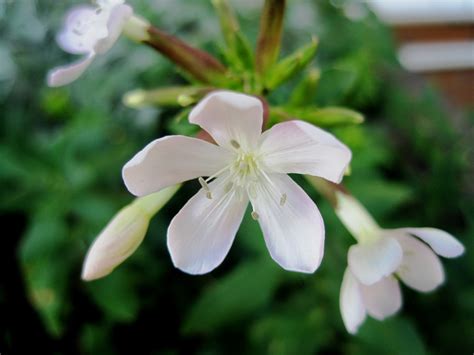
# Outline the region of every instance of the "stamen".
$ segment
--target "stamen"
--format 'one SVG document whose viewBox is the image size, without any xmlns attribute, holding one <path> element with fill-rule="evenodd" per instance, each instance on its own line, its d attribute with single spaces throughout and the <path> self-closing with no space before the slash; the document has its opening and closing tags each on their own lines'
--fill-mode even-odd
<svg viewBox="0 0 474 355">
<path fill-rule="evenodd" d="M 204 190 L 209 192 L 210 190 L 208 185 L 206 181 L 201 177 L 199 177 L 198 180 L 200 184 Z"/>
<path fill-rule="evenodd" d="M 232 139 L 230 142 L 232 146 L 236 149 L 240 149 L 240 145 L 236 140 Z"/>
<path fill-rule="evenodd" d="M 208 191 L 207 193 L 206 191 L 206 196 L 208 199 L 212 199 L 212 195 L 210 191 Z"/>
<path fill-rule="evenodd" d="M 287 196 L 285 192 L 281 197 L 280 202 L 280 206 L 284 206 L 285 202 L 286 204 Z"/>
<path fill-rule="evenodd" d="M 254 220 L 258 220 L 259 219 L 259 215 L 256 211 L 252 211 L 251 216 Z"/>
</svg>

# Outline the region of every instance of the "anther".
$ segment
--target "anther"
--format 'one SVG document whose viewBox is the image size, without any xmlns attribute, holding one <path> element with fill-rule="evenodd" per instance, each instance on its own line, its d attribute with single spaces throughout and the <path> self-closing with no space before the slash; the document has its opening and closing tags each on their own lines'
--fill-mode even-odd
<svg viewBox="0 0 474 355">
<path fill-rule="evenodd" d="M 212 199 L 212 195 L 210 191 L 208 191 L 207 193 L 206 191 L 206 196 L 208 199 Z"/>
<path fill-rule="evenodd" d="M 232 139 L 230 142 L 232 146 L 236 149 L 240 149 L 240 145 L 236 140 Z"/>
<path fill-rule="evenodd" d="M 201 177 L 199 177 L 198 180 L 203 189 L 209 192 L 210 190 L 208 185 L 206 181 Z"/>
<path fill-rule="evenodd" d="M 254 220 L 258 220 L 259 219 L 259 215 L 256 211 L 252 211 L 251 216 Z"/>
<path fill-rule="evenodd" d="M 287 196 L 285 192 L 281 197 L 280 202 L 280 206 L 284 206 L 285 202 L 286 204 Z"/>
</svg>

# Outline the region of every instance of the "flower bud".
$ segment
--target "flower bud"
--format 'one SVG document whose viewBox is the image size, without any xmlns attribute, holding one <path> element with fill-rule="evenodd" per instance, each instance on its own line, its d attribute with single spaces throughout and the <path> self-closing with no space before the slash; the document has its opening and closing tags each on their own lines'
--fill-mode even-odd
<svg viewBox="0 0 474 355">
<path fill-rule="evenodd" d="M 82 279 L 88 281 L 94 280 L 105 276 L 111 273 L 114 269 L 131 255 L 139 246 L 142 242 L 146 234 L 151 217 L 155 214 L 165 205 L 178 189 L 180 185 L 176 185 L 147 196 L 135 199 L 135 201 L 120 210 L 107 225 L 96 239 L 90 248 L 85 259 L 82 272 Z"/>
</svg>

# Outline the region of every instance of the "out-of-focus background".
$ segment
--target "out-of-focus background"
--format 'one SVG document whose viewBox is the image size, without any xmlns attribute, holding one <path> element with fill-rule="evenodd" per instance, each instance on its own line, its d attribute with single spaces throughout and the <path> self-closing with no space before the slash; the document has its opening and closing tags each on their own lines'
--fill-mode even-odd
<svg viewBox="0 0 474 355">
<path fill-rule="evenodd" d="M 2 234 L 0 248 L 0 353 L 25 354 L 32 347 L 45 354 L 234 354 L 470 354 L 474 349 L 474 194 L 473 1 L 410 1 L 288 1 L 282 52 L 289 53 L 315 34 L 321 38 L 316 64 L 321 70 L 321 79 L 313 101 L 319 105 L 346 105 L 365 114 L 367 122 L 360 126 L 335 128 L 333 132 L 353 149 L 352 175 L 344 181 L 384 227 L 433 226 L 452 232 L 468 249 L 462 258 L 444 261 L 447 281 L 438 291 L 424 295 L 403 287 L 404 307 L 398 315 L 383 322 L 368 319 L 356 337 L 347 335 L 339 314 L 339 292 L 348 246 L 354 242 L 338 221 L 329 205 L 302 180 L 298 180 L 318 203 L 327 227 L 325 257 L 321 267 L 313 276 L 283 271 L 270 259 L 257 224 L 247 215 L 228 257 L 218 269 L 205 276 L 189 276 L 173 268 L 166 246 L 166 227 L 173 215 L 199 187 L 191 182 L 154 218 L 144 243 L 133 256 L 108 277 L 88 284 L 80 280 L 81 263 L 92 240 L 120 207 L 132 200 L 121 181 L 121 167 L 134 153 L 152 139 L 179 130 L 172 110 L 149 108 L 138 111 L 126 108 L 121 101 L 122 94 L 137 87 L 151 88 L 184 82 L 171 64 L 157 53 L 122 38 L 108 55 L 97 60 L 83 78 L 66 88 L 52 89 L 45 86 L 47 69 L 76 59 L 60 51 L 53 40 L 65 12 L 76 1 L 32 0 L 0 0 L 0 203 Z M 221 43 L 218 21 L 209 1 L 162 0 L 130 1 L 137 11 L 162 28 L 216 54 Z M 262 1 L 233 1 L 245 33 L 255 42 Z M 271 95 L 271 102 L 284 102 L 293 88 L 292 82 Z"/>
</svg>

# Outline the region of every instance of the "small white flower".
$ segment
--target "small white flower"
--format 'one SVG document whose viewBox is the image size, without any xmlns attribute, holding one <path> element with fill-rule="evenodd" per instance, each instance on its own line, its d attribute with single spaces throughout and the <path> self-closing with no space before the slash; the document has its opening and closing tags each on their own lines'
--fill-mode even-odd
<svg viewBox="0 0 474 355">
<path fill-rule="evenodd" d="M 341 220 L 359 243 L 350 247 L 348 254 L 348 267 L 345 272 L 340 293 L 340 307 L 343 320 L 347 330 L 351 333 L 356 333 L 368 314 L 374 318 L 382 320 L 398 311 L 403 303 L 398 279 L 402 281 L 408 286 L 422 292 L 432 291 L 444 282 L 444 271 L 438 255 L 449 258 L 460 256 L 464 251 L 464 247 L 456 238 L 444 231 L 433 228 L 415 228 L 381 229 L 359 202 L 349 195 L 338 192 L 336 212 Z"/>
<path fill-rule="evenodd" d="M 66 85 L 72 82 L 82 75 L 82 74 L 92 62 L 96 55 L 105 53 L 114 45 L 120 35 L 127 20 L 131 17 L 133 12 L 132 8 L 124 3 L 124 0 L 96 0 L 96 6 L 88 5 L 82 5 L 72 8 L 67 14 L 63 28 L 56 38 L 59 45 L 63 50 L 72 54 L 86 55 L 83 59 L 71 64 L 53 69 L 48 75 L 48 85 L 53 87 Z"/>
<path fill-rule="evenodd" d="M 149 144 L 123 167 L 123 178 L 130 193 L 141 196 L 157 191 L 172 184 L 198 178 L 202 187 L 196 195 L 192 197 L 171 222 L 168 231 L 168 247 L 175 266 L 189 274 L 202 274 L 211 271 L 223 261 L 231 246 L 249 201 L 253 208 L 252 217 L 260 223 L 267 246 L 273 259 L 285 269 L 309 273 L 315 271 L 321 262 L 324 243 L 324 225 L 317 207 L 307 195 L 286 173 L 294 173 L 314 175 L 339 183 L 351 158 L 350 150 L 330 134 L 307 123 L 295 120 L 278 124 L 262 134 L 263 108 L 261 101 L 254 97 L 231 92 L 222 91 L 210 94 L 193 109 L 189 117 L 190 122 L 199 125 L 211 135 L 218 145 L 212 144 L 202 140 L 183 136 L 169 136 L 158 139 Z"/>
</svg>

